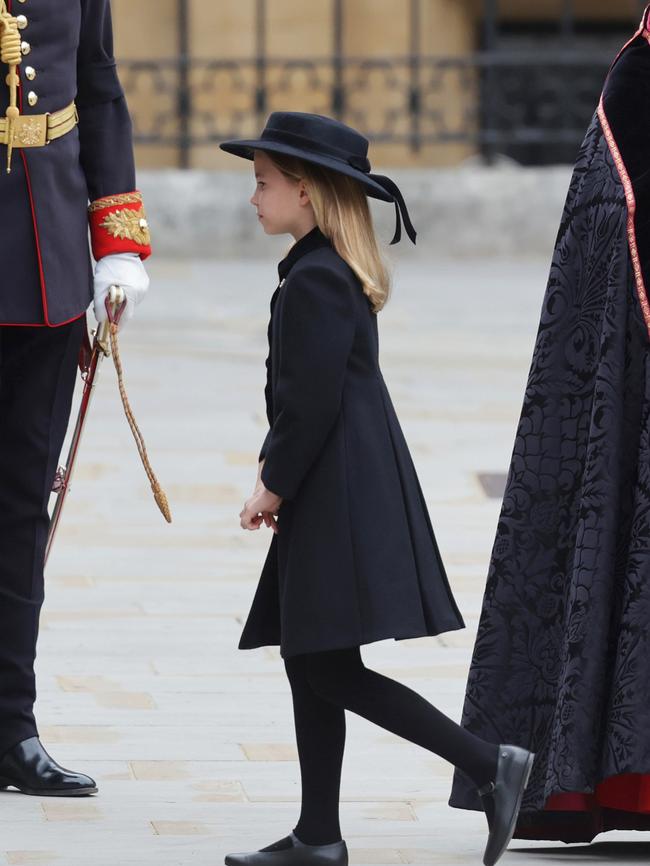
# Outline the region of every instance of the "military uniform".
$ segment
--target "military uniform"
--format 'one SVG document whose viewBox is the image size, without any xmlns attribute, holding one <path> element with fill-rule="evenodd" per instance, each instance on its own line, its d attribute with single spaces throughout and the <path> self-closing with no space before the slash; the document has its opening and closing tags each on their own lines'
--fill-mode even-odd
<svg viewBox="0 0 650 866">
<path fill-rule="evenodd" d="M 69 418 L 79 350 L 85 333 L 85 313 L 93 294 L 93 272 L 89 244 L 89 231 L 94 258 L 131 251 L 146 259 L 150 252 L 148 230 L 140 194 L 135 188 L 131 122 L 113 56 L 110 0 L 0 0 L 0 226 L 0 259 L 3 277 L 0 293 L 0 511 L 0 788 L 6 775 L 1 758 L 21 742 L 37 735 L 33 711 L 35 688 L 33 670 L 39 613 L 43 597 L 43 560 L 48 527 L 48 500 Z"/>
</svg>

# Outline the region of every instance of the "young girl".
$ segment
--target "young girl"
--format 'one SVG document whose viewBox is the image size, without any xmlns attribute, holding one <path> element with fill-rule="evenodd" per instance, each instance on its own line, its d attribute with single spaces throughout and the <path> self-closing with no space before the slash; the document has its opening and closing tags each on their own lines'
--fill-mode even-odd
<svg viewBox="0 0 650 866">
<path fill-rule="evenodd" d="M 256 189 L 251 201 L 267 234 L 291 234 L 296 242 L 279 266 L 280 283 L 272 297 L 265 397 L 270 428 L 261 450 L 257 486 L 240 514 L 242 529 L 270 528 L 274 534 L 239 649 L 279 644 L 291 688 L 302 783 L 302 808 L 298 823 L 288 836 L 256 852 L 226 856 L 228 866 L 348 864 L 347 846 L 341 837 L 338 810 L 346 708 L 446 759 L 465 773 L 483 796 L 490 830 L 483 863 L 493 865 L 509 843 L 534 756 L 517 746 L 491 744 L 462 729 L 414 691 L 364 666 L 359 646 L 375 641 L 433 635 L 465 626 L 447 580 L 414 466 L 378 364 L 377 314 L 388 299 L 388 275 L 379 253 L 366 195 L 396 203 L 397 226 L 393 243 L 401 238 L 401 217 L 412 241 L 416 236 L 400 191 L 390 179 L 370 172 L 367 139 L 350 127 L 325 116 L 293 112 L 273 112 L 259 139 L 222 142 L 221 149 L 254 161 Z"/>
</svg>

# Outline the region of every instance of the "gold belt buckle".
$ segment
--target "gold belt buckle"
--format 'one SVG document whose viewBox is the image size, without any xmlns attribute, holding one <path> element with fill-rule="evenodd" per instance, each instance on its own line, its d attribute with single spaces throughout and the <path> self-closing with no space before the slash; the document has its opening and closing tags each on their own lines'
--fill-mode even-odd
<svg viewBox="0 0 650 866">
<path fill-rule="evenodd" d="M 16 118 L 14 130 L 14 146 L 23 147 L 35 147 L 47 145 L 47 114 L 41 114 L 39 115 L 20 115 Z"/>
</svg>

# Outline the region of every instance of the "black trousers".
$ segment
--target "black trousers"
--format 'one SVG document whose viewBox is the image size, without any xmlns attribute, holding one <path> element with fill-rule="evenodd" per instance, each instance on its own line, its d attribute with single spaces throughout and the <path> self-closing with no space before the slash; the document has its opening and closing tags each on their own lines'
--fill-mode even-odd
<svg viewBox="0 0 650 866">
<path fill-rule="evenodd" d="M 44 556 L 49 524 L 48 501 L 69 419 L 76 377 L 77 361 L 86 323 L 84 318 L 57 328 L 0 327 L 0 756 L 21 741 L 38 734 L 33 710 L 36 694 L 34 669 L 40 612 L 44 595 Z"/>
<path fill-rule="evenodd" d="M 294 831 L 302 842 L 319 846 L 341 840 L 338 811 L 341 773 L 345 742 L 345 709 L 350 710 L 394 733 L 441 756 L 467 774 L 478 787 L 494 779 L 499 745 L 486 742 L 453 722 L 420 695 L 404 685 L 365 667 L 358 647 L 299 655 L 284 660 L 292 692 L 297 743 L 299 755 L 302 787 L 302 804 L 300 817 Z"/>
</svg>

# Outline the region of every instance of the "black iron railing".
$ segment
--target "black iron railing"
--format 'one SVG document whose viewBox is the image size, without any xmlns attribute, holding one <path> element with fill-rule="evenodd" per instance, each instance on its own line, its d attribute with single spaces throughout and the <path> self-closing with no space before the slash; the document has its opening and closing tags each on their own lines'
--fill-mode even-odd
<svg viewBox="0 0 650 866">
<path fill-rule="evenodd" d="M 475 37 L 479 50 L 465 56 L 434 57 L 420 51 L 420 0 L 402 0 L 409 19 L 409 52 L 400 57 L 372 58 L 343 55 L 345 0 L 332 0 L 330 55 L 307 59 L 277 59 L 266 52 L 268 0 L 256 0 L 255 57 L 223 60 L 193 57 L 190 43 L 188 0 L 178 0 L 178 57 L 152 61 L 122 61 L 120 67 L 123 85 L 134 106 L 134 127 L 136 142 L 175 148 L 178 166 L 190 166 L 192 149 L 233 137 L 244 137 L 258 133 L 270 111 L 283 108 L 330 114 L 362 130 L 372 141 L 406 146 L 414 154 L 441 144 L 458 143 L 468 145 L 490 160 L 502 153 L 526 164 L 571 161 L 591 116 L 612 56 L 633 30 L 634 21 L 603 24 L 575 20 L 572 0 L 562 0 L 562 13 L 557 20 L 519 25 L 499 20 L 499 0 L 484 0 L 481 26 Z M 639 1 L 639 16 L 645 3 Z"/>
<path fill-rule="evenodd" d="M 331 58 L 281 61 L 264 58 L 265 73 L 274 83 L 260 86 L 258 63 L 254 60 L 228 61 L 209 60 L 138 62 L 121 63 L 121 78 L 128 97 L 140 92 L 147 92 L 146 109 L 135 113 L 134 126 L 136 142 L 178 148 L 180 165 L 187 165 L 190 149 L 233 137 L 244 137 L 258 133 L 269 111 L 278 108 L 306 110 L 337 116 L 363 131 L 372 141 L 407 145 L 414 153 L 431 145 L 454 142 L 474 145 L 483 152 L 502 150 L 517 144 L 578 144 L 596 103 L 608 65 L 601 56 L 554 53 L 538 57 L 480 54 L 465 57 L 435 58 L 421 56 L 376 60 L 347 58 L 334 67 Z M 309 80 L 309 102 L 297 105 L 292 98 L 292 79 Z"/>
</svg>

